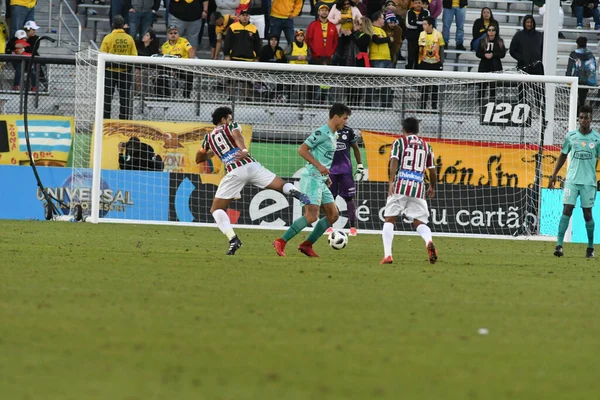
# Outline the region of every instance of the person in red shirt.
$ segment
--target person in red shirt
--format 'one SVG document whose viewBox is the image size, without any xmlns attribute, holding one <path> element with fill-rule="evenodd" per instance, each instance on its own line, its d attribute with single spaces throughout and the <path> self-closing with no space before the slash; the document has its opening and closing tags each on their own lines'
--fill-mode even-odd
<svg viewBox="0 0 600 400">
<path fill-rule="evenodd" d="M 338 43 L 338 32 L 336 26 L 327 19 L 330 11 L 328 4 L 322 4 L 318 6 L 318 18 L 308 25 L 306 35 L 306 43 L 310 50 L 310 59 L 308 63 L 318 65 L 331 65 L 333 56 L 336 51 Z M 313 99 L 316 103 L 326 104 L 330 87 L 321 85 L 320 88 L 314 87 L 309 89 L 309 97 Z"/>
</svg>

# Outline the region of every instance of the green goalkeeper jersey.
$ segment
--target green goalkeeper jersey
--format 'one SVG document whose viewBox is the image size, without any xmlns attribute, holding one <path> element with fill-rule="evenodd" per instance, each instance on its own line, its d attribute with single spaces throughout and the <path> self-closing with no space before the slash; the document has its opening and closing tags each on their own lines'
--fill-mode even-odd
<svg viewBox="0 0 600 400">
<path fill-rule="evenodd" d="M 336 148 L 338 136 L 336 132 L 332 132 L 328 125 L 326 124 L 313 132 L 304 142 L 309 148 L 313 157 L 323 165 L 329 169 L 331 167 Z M 314 176 L 321 176 L 317 168 L 310 163 L 307 163 L 305 167 L 308 173 Z M 322 176 L 323 180 L 327 180 L 327 176 Z"/>
<path fill-rule="evenodd" d="M 566 179 L 567 183 L 572 184 L 591 185 L 596 186 L 596 166 L 598 157 L 600 157 L 600 134 L 593 129 L 588 135 L 582 134 L 578 129 L 567 133 L 562 147 L 561 152 L 569 156 L 569 161 Z"/>
</svg>

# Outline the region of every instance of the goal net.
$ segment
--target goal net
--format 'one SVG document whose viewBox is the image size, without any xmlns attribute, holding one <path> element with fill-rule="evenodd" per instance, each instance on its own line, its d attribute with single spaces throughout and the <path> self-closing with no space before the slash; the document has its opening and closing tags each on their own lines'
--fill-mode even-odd
<svg viewBox="0 0 600 400">
<path fill-rule="evenodd" d="M 431 212 L 430 226 L 436 234 L 514 235 L 553 234 L 560 215 L 551 192 L 545 189 L 567 131 L 574 129 L 577 82 L 575 78 L 500 74 L 491 74 L 258 63 L 142 57 L 123 57 L 87 51 L 77 55 L 76 126 L 70 204 L 80 204 L 91 222 L 112 222 L 174 224 L 213 224 L 209 208 L 225 169 L 217 158 L 197 165 L 194 158 L 205 134 L 212 129 L 211 114 L 218 106 L 231 106 L 253 156 L 280 177 L 297 184 L 299 173 L 305 163 L 297 153 L 298 146 L 317 128 L 327 123 L 329 107 L 335 102 L 345 103 L 353 110 L 348 124 L 360 136 L 358 141 L 367 179 L 357 183 L 356 210 L 359 230 L 381 231 L 387 189 L 390 146 L 400 133 L 403 119 L 415 116 L 420 122 L 420 133 L 433 147 L 438 178 L 436 196 L 429 200 Z M 302 213 L 300 202 L 273 191 L 247 186 L 228 211 L 233 223 L 247 227 L 280 228 L 288 226 Z M 341 216 L 335 228 L 348 229 L 347 203 L 340 196 L 336 200 Z M 410 224 L 401 222 L 396 229 L 411 232 Z"/>
</svg>

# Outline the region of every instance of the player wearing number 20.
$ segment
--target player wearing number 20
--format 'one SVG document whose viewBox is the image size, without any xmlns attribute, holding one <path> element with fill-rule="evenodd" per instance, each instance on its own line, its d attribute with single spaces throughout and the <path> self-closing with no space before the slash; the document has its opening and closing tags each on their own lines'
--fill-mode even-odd
<svg viewBox="0 0 600 400">
<path fill-rule="evenodd" d="M 229 248 L 226 254 L 233 255 L 241 247 L 242 243 L 233 230 L 230 219 L 226 211 L 232 199 L 240 197 L 241 190 L 248 184 L 252 184 L 260 188 L 267 188 L 291 195 L 305 204 L 309 204 L 308 197 L 296 190 L 293 184 L 287 183 L 263 166 L 254 158 L 250 155 L 242 135 L 242 128 L 233 119 L 233 111 L 228 107 L 219 107 L 212 113 L 212 121 L 215 127 L 209 134 L 205 135 L 202 145 L 196 156 L 196 163 L 204 162 L 214 155 L 218 156 L 225 166 L 226 173 L 219 185 L 210 210 L 221 232 L 229 238 Z"/>
<path fill-rule="evenodd" d="M 394 234 L 394 226 L 398 215 L 403 215 L 412 222 L 416 230 L 425 241 L 430 263 L 434 264 L 438 259 L 437 251 L 433 242 L 431 230 L 427 225 L 430 213 L 425 198 L 426 193 L 429 197 L 434 197 L 437 178 L 435 167 L 433 151 L 428 143 L 418 136 L 419 130 L 419 122 L 414 118 L 406 118 L 403 123 L 403 135 L 393 143 L 390 157 L 388 198 L 384 212 L 385 221 L 382 234 L 384 250 L 384 257 L 380 264 L 389 264 L 393 263 L 392 254 L 392 245 Z M 425 185 L 426 171 L 429 170 L 429 188 Z"/>
</svg>

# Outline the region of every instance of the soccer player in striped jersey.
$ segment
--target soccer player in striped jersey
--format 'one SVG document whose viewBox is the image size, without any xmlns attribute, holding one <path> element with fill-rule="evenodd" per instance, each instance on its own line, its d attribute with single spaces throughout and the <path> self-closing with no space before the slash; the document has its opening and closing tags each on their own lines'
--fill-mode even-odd
<svg viewBox="0 0 600 400">
<path fill-rule="evenodd" d="M 554 188 L 558 173 L 568 158 L 569 162 L 564 188 L 563 203 L 563 212 L 558 227 L 557 244 L 553 255 L 559 257 L 563 256 L 563 245 L 564 237 L 578 197 L 579 196 L 588 238 L 588 246 L 586 250 L 586 258 L 594 258 L 594 234 L 595 224 L 592 212 L 597 191 L 596 169 L 600 152 L 600 134 L 591 128 L 592 116 L 592 109 L 588 104 L 581 107 L 579 114 L 579 129 L 567 133 L 557 162 L 549 181 L 549 188 Z"/>
<path fill-rule="evenodd" d="M 214 198 L 210 211 L 222 233 L 226 235 L 229 240 L 229 248 L 226 254 L 233 255 L 243 244 L 232 228 L 230 219 L 226 211 L 232 199 L 239 198 L 242 189 L 248 184 L 252 184 L 262 189 L 266 188 L 276 190 L 287 195 L 291 195 L 305 204 L 309 204 L 308 197 L 296 189 L 293 184 L 286 182 L 264 167 L 249 153 L 242 135 L 242 128 L 233 119 L 233 110 L 228 107 L 219 107 L 212 113 L 212 121 L 215 127 L 209 134 L 205 135 L 202 147 L 196 154 L 196 163 L 200 163 L 209 159 L 214 155 L 218 156 L 225 166 L 226 174 L 221 181 Z"/>
<path fill-rule="evenodd" d="M 282 237 L 273 242 L 276 251 L 279 256 L 285 257 L 285 247 L 288 241 L 316 221 L 319 217 L 320 209 L 324 212 L 325 216 L 319 220 L 305 241 L 299 245 L 298 250 L 309 257 L 319 257 L 313 249 L 313 245 L 329 227 L 333 225 L 339 217 L 338 211 L 332 194 L 328 187 L 331 183 L 329 176 L 331 167 L 337 144 L 337 131 L 343 129 L 352 111 L 346 105 L 339 103 L 334 103 L 330 109 L 328 123 L 319 128 L 310 135 L 299 148 L 298 153 L 308 162 L 301 173 L 300 190 L 310 198 L 310 204 L 305 205 L 303 216 L 295 220 L 291 226 Z"/>
<path fill-rule="evenodd" d="M 435 185 L 437 181 L 433 151 L 427 142 L 418 136 L 419 130 L 419 121 L 413 117 L 404 119 L 403 126 L 403 135 L 393 143 L 390 156 L 388 196 L 384 213 L 385 220 L 382 235 L 384 250 L 384 257 L 380 264 L 389 264 L 393 263 L 392 254 L 392 245 L 394 234 L 394 227 L 398 215 L 404 215 L 406 219 L 412 221 L 414 227 L 425 242 L 428 253 L 429 263 L 434 264 L 438 258 L 437 251 L 432 239 L 432 233 L 427 224 L 430 216 L 425 196 L 432 198 L 435 194 Z M 429 170 L 429 187 L 425 185 L 426 171 Z"/>
</svg>

